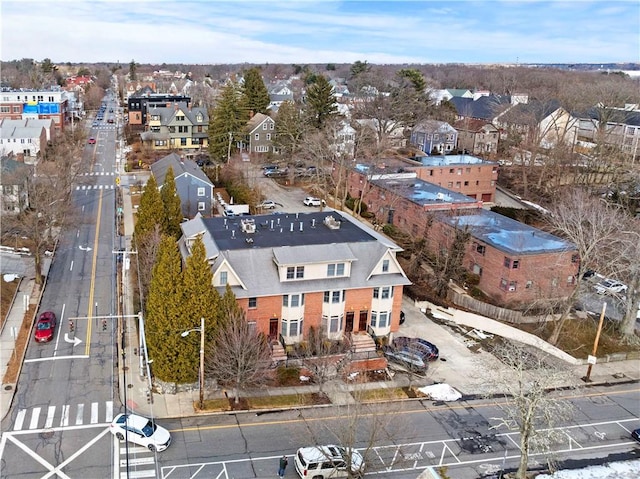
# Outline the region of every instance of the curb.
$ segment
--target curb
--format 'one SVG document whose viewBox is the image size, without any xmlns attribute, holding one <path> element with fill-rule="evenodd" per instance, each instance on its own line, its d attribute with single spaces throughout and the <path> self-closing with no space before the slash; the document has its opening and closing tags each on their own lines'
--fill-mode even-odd
<svg viewBox="0 0 640 479">
<path fill-rule="evenodd" d="M 20 282 L 19 280 L 18 285 L 15 290 L 11 301 L 7 312 L 7 318 L 14 306 L 15 300 L 19 292 L 21 286 L 24 279 L 24 277 L 20 277 Z M 0 329 L 0 334 L 4 331 L 4 327 L 6 326 L 6 317 L 3 319 L 5 319 L 2 323 L 2 327 Z"/>
</svg>

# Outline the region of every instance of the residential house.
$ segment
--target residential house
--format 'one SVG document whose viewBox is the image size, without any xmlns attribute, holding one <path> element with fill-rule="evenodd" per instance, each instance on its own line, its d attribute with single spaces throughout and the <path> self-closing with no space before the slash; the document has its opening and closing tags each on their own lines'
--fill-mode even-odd
<svg viewBox="0 0 640 479">
<path fill-rule="evenodd" d="M 191 104 L 191 98 L 187 96 L 158 93 L 154 93 L 149 87 L 143 87 L 140 91 L 136 92 L 127 99 L 128 124 L 132 126 L 146 126 L 148 119 L 148 110 L 158 107 L 171 107 L 175 102 Z"/>
<path fill-rule="evenodd" d="M 410 140 L 410 144 L 428 154 L 445 154 L 455 151 L 457 140 L 457 132 L 452 126 L 445 122 L 436 120 L 426 120 L 415 126 L 411 132 Z"/>
<path fill-rule="evenodd" d="M 408 170 L 416 172 L 418 178 L 433 184 L 464 195 L 484 203 L 491 203 L 495 201 L 495 194 L 498 175 L 498 167 L 497 163 L 489 161 L 470 155 L 447 155 L 445 156 L 437 156 L 415 157 L 411 159 L 420 163 L 419 167 L 409 166 Z"/>
<path fill-rule="evenodd" d="M 157 161 L 151 165 L 151 170 L 160 188 L 162 188 L 169 168 L 172 168 L 177 192 L 180 197 L 183 216 L 191 218 L 199 214 L 203 216 L 211 216 L 214 202 L 214 185 L 197 165 L 194 161 L 182 157 L 175 153 L 173 153 Z"/>
<path fill-rule="evenodd" d="M 59 132 L 56 130 L 54 121 L 51 119 L 38 119 L 28 118 L 26 119 L 21 119 L 17 120 L 9 119 L 0 119 L 0 127 L 4 128 L 23 127 L 40 129 L 41 128 L 45 129 L 47 143 L 52 143 L 56 141 Z"/>
<path fill-rule="evenodd" d="M 33 168 L 20 161 L 8 156 L 3 155 L 0 159 L 1 164 L 0 175 L 0 211 L 4 214 L 17 214 L 26 210 L 29 206 L 28 181 L 33 173 Z"/>
<path fill-rule="evenodd" d="M 277 112 L 282 103 L 286 101 L 294 102 L 294 96 L 293 92 L 285 82 L 279 81 L 270 87 L 269 92 L 270 103 L 267 109 L 277 114 Z"/>
<path fill-rule="evenodd" d="M 23 126 L 24 120 L 5 120 L 2 120 L 0 128 L 0 154 L 7 155 L 21 156 L 26 163 L 35 164 L 42 148 L 46 148 L 47 142 L 47 136 L 45 127 L 41 125 L 35 126 Z"/>
<path fill-rule="evenodd" d="M 629 104 L 622 108 L 616 108 L 594 107 L 582 113 L 575 113 L 571 114 L 575 120 L 575 144 L 586 150 L 592 149 L 599 143 L 619 149 L 635 159 L 640 155 L 640 108 L 634 104 Z"/>
<path fill-rule="evenodd" d="M 437 90 L 433 90 L 429 91 L 429 97 L 436 105 L 440 105 L 444 101 L 449 101 L 452 97 L 469 98 L 473 98 L 473 94 L 470 90 L 466 89 L 441 89 Z"/>
<path fill-rule="evenodd" d="M 273 339 L 278 338 L 284 346 L 307 340 L 312 327 L 330 339 L 344 339 L 357 332 L 368 332 L 376 336 L 387 336 L 397 331 L 399 326 L 403 287 L 410 283 L 395 256 L 401 250 L 395 243 L 344 213 L 333 210 L 320 212 L 253 216 L 229 219 L 220 217 L 205 219 L 199 216 L 181 224 L 183 235 L 179 243 L 183 259 L 188 257 L 192 244 L 198 237 L 202 238 L 213 276 L 213 285 L 222 295 L 229 285 L 248 321 L 259 331 Z"/>
<path fill-rule="evenodd" d="M 247 123 L 245 130 L 247 132 L 245 141 L 242 145 L 242 149 L 246 149 L 251 154 L 261 154 L 275 152 L 275 148 L 272 141 L 275 137 L 275 123 L 274 119 L 267 115 L 260 113 L 256 113 Z"/>
<path fill-rule="evenodd" d="M 127 101 L 130 97 L 139 92 L 147 91 L 151 92 L 155 92 L 157 89 L 156 83 L 153 81 L 143 81 L 136 80 L 132 81 L 127 81 L 124 89 L 125 101 Z"/>
<path fill-rule="evenodd" d="M 206 108 L 192 108 L 186 103 L 180 102 L 168 107 L 154 107 L 149 109 L 146 130 L 141 135 L 142 143 L 154 150 L 169 150 L 174 149 L 196 153 L 208 147 L 208 126 L 209 118 Z"/>
<path fill-rule="evenodd" d="M 490 94 L 488 95 L 483 95 L 473 98 L 453 96 L 449 101 L 456 108 L 457 120 L 468 118 L 483 120 L 491 122 L 500 114 L 512 106 L 511 97 Z"/>
<path fill-rule="evenodd" d="M 429 232 L 425 237 L 432 250 L 450 249 L 455 236 L 454 231 L 462 231 L 469 234 L 470 238 L 465 247 L 462 267 L 479 277 L 478 289 L 500 304 L 510 307 L 517 307 L 567 298 L 576 287 L 579 258 L 576 246 L 560 238 L 509 218 L 483 209 L 473 211 L 469 210 L 459 213 L 440 215 L 433 223 Z"/>
<path fill-rule="evenodd" d="M 21 89 L 17 90 L 3 89 L 0 92 L 0 119 L 40 119 L 53 120 L 56 129 L 62 131 L 64 130 L 66 122 L 70 120 L 71 116 L 69 108 L 69 99 L 70 93 L 59 88 L 53 88 L 48 90 L 33 90 Z"/>
<path fill-rule="evenodd" d="M 491 156 L 497 153 L 498 142 L 500 134 L 499 129 L 489 122 L 485 120 L 471 119 L 469 118 L 456 121 L 453 126 L 458 133 L 457 149 L 474 155 Z"/>
</svg>

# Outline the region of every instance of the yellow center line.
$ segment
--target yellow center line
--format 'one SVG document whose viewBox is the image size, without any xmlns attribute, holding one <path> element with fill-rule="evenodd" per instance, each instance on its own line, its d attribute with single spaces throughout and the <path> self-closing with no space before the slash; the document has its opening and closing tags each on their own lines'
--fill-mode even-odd
<svg viewBox="0 0 640 479">
<path fill-rule="evenodd" d="M 98 250 L 99 242 L 99 235 L 101 214 L 102 198 L 103 191 L 99 191 L 98 211 L 96 223 L 94 246 L 93 251 L 92 269 L 90 285 L 89 303 L 88 307 L 87 322 L 87 331 L 85 351 L 85 355 L 89 356 L 90 350 L 90 341 L 92 329 L 92 325 L 94 293 Z"/>
</svg>

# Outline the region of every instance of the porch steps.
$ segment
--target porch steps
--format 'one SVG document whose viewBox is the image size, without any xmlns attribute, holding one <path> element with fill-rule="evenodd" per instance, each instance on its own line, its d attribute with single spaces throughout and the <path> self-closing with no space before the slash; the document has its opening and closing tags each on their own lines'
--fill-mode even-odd
<svg viewBox="0 0 640 479">
<path fill-rule="evenodd" d="M 276 363 L 287 360 L 287 355 L 282 345 L 277 341 L 271 341 L 271 357 L 273 362 Z"/>
<path fill-rule="evenodd" d="M 352 353 L 372 352 L 376 352 L 376 345 L 374 340 L 368 333 L 364 332 L 358 332 L 356 333 L 352 333 L 351 337 L 352 349 Z"/>
</svg>

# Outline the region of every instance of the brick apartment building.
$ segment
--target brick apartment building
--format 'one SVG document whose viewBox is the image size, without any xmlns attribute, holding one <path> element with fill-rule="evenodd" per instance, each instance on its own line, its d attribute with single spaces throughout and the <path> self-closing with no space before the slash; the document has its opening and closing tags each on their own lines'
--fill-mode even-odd
<svg viewBox="0 0 640 479">
<path fill-rule="evenodd" d="M 53 120 L 57 130 L 64 131 L 65 127 L 65 123 L 71 119 L 71 113 L 69 104 L 71 93 L 61 89 L 41 90 L 34 90 L 20 89 L 16 90 L 8 89 L 2 89 L 0 92 L 0 119 L 25 120 L 32 119 Z"/>
<path fill-rule="evenodd" d="M 509 218 L 489 211 L 480 209 L 475 211 L 466 211 L 462 214 L 451 214 L 443 215 L 434 222 L 426 238 L 432 249 L 450 246 L 455 235 L 451 233 L 456 229 L 467 229 L 471 237 L 467 243 L 463 263 L 465 269 L 478 275 L 480 280 L 478 287 L 486 294 L 503 305 L 517 307 L 523 304 L 532 304 L 537 301 L 546 301 L 568 297 L 576 287 L 579 259 L 576 246 L 560 238 Z"/>
<path fill-rule="evenodd" d="M 331 339 L 340 339 L 353 332 L 368 332 L 376 336 L 386 336 L 398 330 L 403 288 L 410 283 L 396 259 L 396 253 L 401 250 L 395 243 L 345 214 L 332 210 L 321 212 L 256 216 L 203 218 L 199 216 L 181 224 L 183 235 L 179 245 L 184 259 L 189 255 L 189 247 L 198 236 L 202 237 L 212 270 L 214 286 L 223 294 L 227 284 L 231 287 L 249 322 L 272 339 L 278 338 L 284 346 L 305 340 L 311 327 L 321 330 Z"/>
<path fill-rule="evenodd" d="M 412 158 L 422 166 L 407 168 L 416 172 L 417 177 L 425 181 L 487 203 L 495 202 L 495 192 L 498 175 L 498 167 L 497 163 L 489 161 L 470 155 L 447 155 L 445 156 L 436 156 L 416 157 Z"/>
<path fill-rule="evenodd" d="M 483 209 L 483 201 L 417 178 L 418 171 L 424 172 L 424 167 L 414 168 L 393 160 L 385 160 L 376 166 L 359 164 L 347 173 L 347 189 L 352 198 L 361 198 L 378 223 L 392 224 L 408 234 L 426 239 L 432 252 L 449 250 L 457 228 L 465 228 L 472 238 L 467 245 L 462 266 L 480 277 L 479 289 L 496 301 L 507 306 L 516 306 L 537 300 L 567 297 L 574 290 L 578 264 L 576 248 L 566 241 L 537 229 Z M 494 174 L 494 163 L 483 162 L 469 167 L 477 172 L 479 167 L 486 173 Z M 465 172 L 457 173 L 460 167 L 456 165 L 451 173 L 450 168 L 443 166 L 451 176 L 464 178 Z"/>
</svg>

